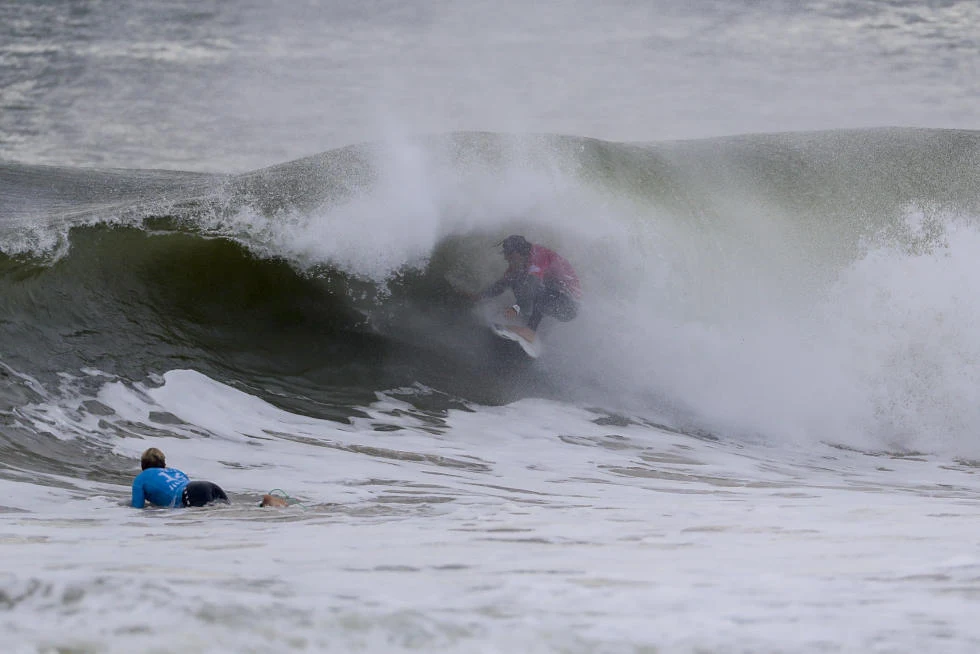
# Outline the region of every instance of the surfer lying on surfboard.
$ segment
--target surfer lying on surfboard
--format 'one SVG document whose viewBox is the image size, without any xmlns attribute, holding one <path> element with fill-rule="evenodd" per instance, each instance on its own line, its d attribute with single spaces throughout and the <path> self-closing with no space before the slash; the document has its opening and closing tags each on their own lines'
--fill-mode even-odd
<svg viewBox="0 0 980 654">
<path fill-rule="evenodd" d="M 147 503 L 158 506 L 173 508 L 180 507 L 201 507 L 214 502 L 229 502 L 226 494 L 216 483 L 205 481 L 190 481 L 185 473 L 177 469 L 167 467 L 164 453 L 156 447 L 150 447 L 141 454 L 141 473 L 134 479 L 132 486 L 131 507 L 143 509 Z"/>
<path fill-rule="evenodd" d="M 184 507 L 201 507 L 215 502 L 230 503 L 226 493 L 215 483 L 204 481 L 190 481 L 185 473 L 177 469 L 167 467 L 164 453 L 157 448 L 150 447 L 141 454 L 141 473 L 133 481 L 131 506 L 135 508 L 144 508 L 146 504 L 171 508 Z M 263 496 L 260 507 L 286 507 L 301 503 L 277 489 Z"/>
<path fill-rule="evenodd" d="M 582 293 L 578 278 L 569 262 L 552 250 L 540 245 L 532 244 L 521 235 L 511 235 L 499 243 L 509 265 L 503 277 L 474 297 L 479 301 L 498 296 L 509 288 L 514 292 L 516 304 L 506 310 L 505 317 L 511 320 L 521 319 L 523 324 L 504 326 L 530 343 L 534 343 L 538 326 L 545 315 L 551 316 L 563 322 L 569 321 L 576 317 Z"/>
</svg>

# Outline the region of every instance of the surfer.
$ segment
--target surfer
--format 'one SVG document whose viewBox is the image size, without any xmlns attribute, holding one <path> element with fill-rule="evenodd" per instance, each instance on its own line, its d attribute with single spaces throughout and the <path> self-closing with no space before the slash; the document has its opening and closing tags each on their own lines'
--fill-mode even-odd
<svg viewBox="0 0 980 654">
<path fill-rule="evenodd" d="M 131 505 L 135 508 L 143 508 L 147 501 L 153 505 L 172 508 L 181 507 L 200 507 L 216 501 L 228 503 L 228 497 L 218 485 L 207 481 L 190 481 L 185 473 L 177 469 L 167 467 L 164 453 L 156 448 L 150 448 L 141 453 L 141 473 L 133 480 Z"/>
<path fill-rule="evenodd" d="M 479 301 L 498 296 L 510 287 L 513 292 L 517 303 L 505 311 L 505 316 L 512 320 L 520 320 L 524 323 L 506 327 L 530 343 L 534 342 L 539 324 L 545 315 L 551 316 L 565 323 L 576 317 L 582 293 L 578 278 L 569 262 L 551 249 L 530 242 L 520 235 L 510 235 L 499 243 L 509 266 L 502 278 L 474 297 Z"/>
</svg>

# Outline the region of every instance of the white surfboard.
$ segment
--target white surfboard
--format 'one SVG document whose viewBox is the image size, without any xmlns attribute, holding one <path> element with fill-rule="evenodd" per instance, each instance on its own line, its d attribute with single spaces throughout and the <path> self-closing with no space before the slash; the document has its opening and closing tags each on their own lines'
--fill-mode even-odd
<svg viewBox="0 0 980 654">
<path fill-rule="evenodd" d="M 532 358 L 539 358 L 541 351 L 540 343 L 536 340 L 533 342 L 529 341 L 508 327 L 507 325 L 499 323 L 490 323 L 491 330 L 499 337 L 517 342 L 525 353 Z"/>
</svg>

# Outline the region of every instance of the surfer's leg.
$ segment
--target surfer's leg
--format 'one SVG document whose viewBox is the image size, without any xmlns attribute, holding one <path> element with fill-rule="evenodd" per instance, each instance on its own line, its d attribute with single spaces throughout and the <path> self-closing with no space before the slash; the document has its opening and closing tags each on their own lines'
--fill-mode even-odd
<svg viewBox="0 0 980 654">
<path fill-rule="evenodd" d="M 521 315 L 530 316 L 535 309 L 536 298 L 542 289 L 543 285 L 540 279 L 533 275 L 527 274 L 513 283 L 512 288 L 516 302 L 521 310 Z"/>
<path fill-rule="evenodd" d="M 533 311 L 529 317 L 526 324 L 529 329 L 536 331 L 544 315 L 542 312 L 540 303 L 535 303 Z"/>
<path fill-rule="evenodd" d="M 543 317 L 547 313 L 550 315 L 549 309 L 554 291 L 542 285 L 535 298 L 533 304 L 533 310 L 529 316 L 526 324 L 532 330 L 536 331 Z"/>
<path fill-rule="evenodd" d="M 556 289 L 546 287 L 541 289 L 534 301 L 534 308 L 527 322 L 527 326 L 535 331 L 544 315 L 549 315 L 563 322 L 569 321 L 576 317 L 578 309 L 578 303 L 567 294 Z"/>
<path fill-rule="evenodd" d="M 558 320 L 564 322 L 572 321 L 577 315 L 579 306 L 577 301 L 572 298 L 568 293 L 561 292 L 557 292 L 544 312 L 554 317 Z"/>
<path fill-rule="evenodd" d="M 186 507 L 201 507 L 215 501 L 229 502 L 228 498 L 224 491 L 216 484 L 206 481 L 191 481 L 185 488 L 182 495 L 182 504 Z"/>
</svg>

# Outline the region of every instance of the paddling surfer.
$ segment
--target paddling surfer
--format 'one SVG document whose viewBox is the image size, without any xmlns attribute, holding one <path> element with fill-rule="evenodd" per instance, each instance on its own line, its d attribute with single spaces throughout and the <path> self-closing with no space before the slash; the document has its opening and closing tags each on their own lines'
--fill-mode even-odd
<svg viewBox="0 0 980 654">
<path fill-rule="evenodd" d="M 185 473 L 177 469 L 167 467 L 164 453 L 156 448 L 150 448 L 141 453 L 141 473 L 133 480 L 131 506 L 135 508 L 143 508 L 148 501 L 152 505 L 171 508 L 182 507 L 200 507 L 215 502 L 229 503 L 227 495 L 218 485 L 208 481 L 190 481 Z"/>
</svg>

